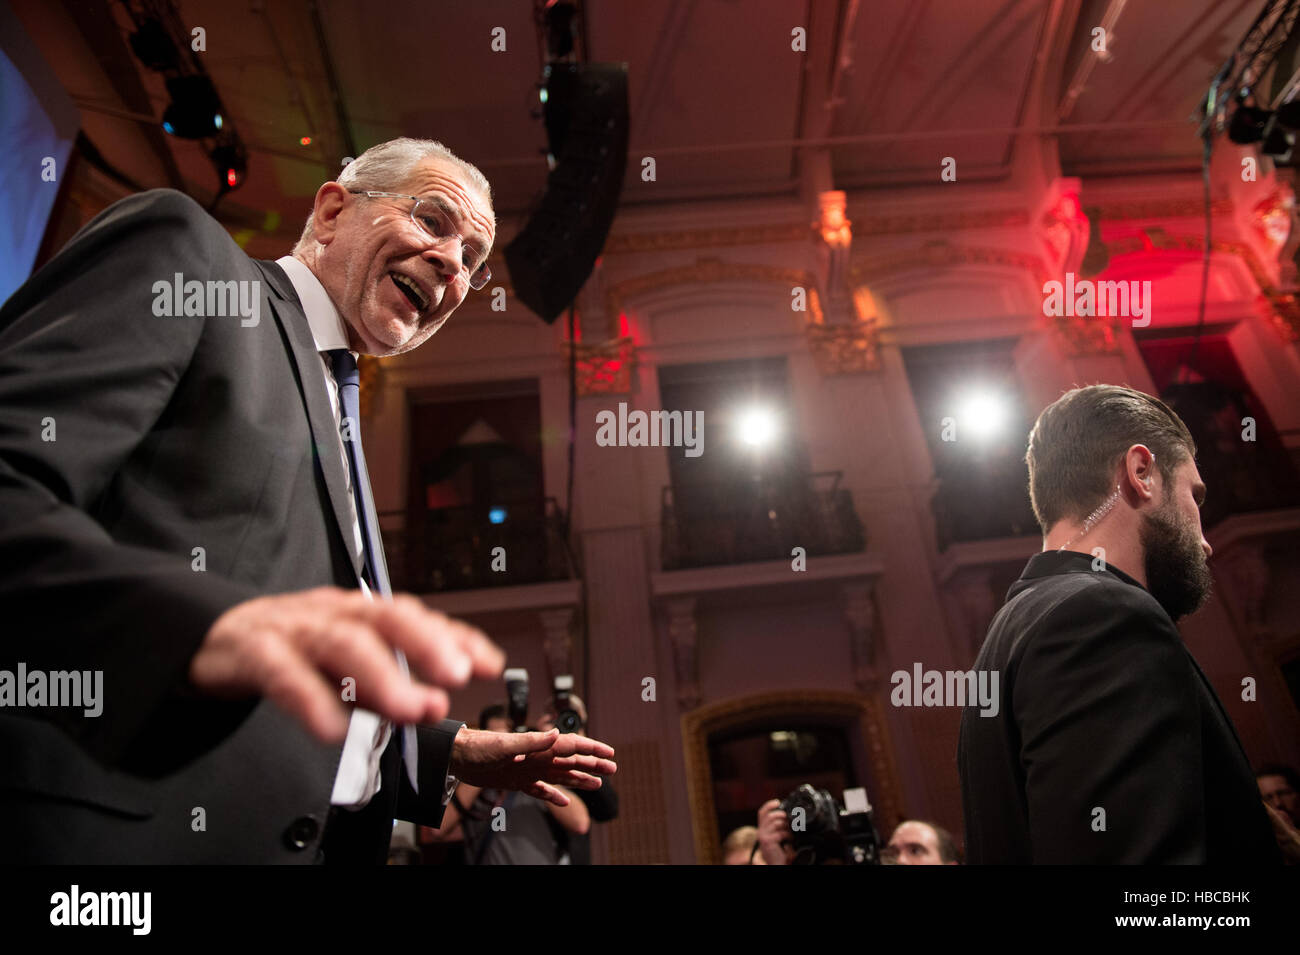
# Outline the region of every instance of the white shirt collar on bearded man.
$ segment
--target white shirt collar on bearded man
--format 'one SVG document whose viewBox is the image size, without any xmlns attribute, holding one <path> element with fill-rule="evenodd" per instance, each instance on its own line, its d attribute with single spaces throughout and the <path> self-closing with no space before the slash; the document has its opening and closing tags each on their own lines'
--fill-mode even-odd
<svg viewBox="0 0 1300 955">
<path fill-rule="evenodd" d="M 276 264 L 282 267 L 288 276 L 302 304 L 318 351 L 345 348 L 351 350 L 345 323 L 324 287 L 309 267 L 289 254 L 276 260 Z M 354 357 L 358 354 L 353 350 Z"/>
</svg>

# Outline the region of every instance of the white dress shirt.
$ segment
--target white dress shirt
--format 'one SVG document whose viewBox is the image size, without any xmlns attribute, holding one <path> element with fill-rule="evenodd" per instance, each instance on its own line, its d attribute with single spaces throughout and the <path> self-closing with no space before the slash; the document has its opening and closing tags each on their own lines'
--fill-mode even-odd
<svg viewBox="0 0 1300 955">
<path fill-rule="evenodd" d="M 342 423 L 338 384 L 334 378 L 329 350 L 349 347 L 345 325 L 327 292 L 309 268 L 291 255 L 275 261 L 286 272 L 302 304 L 317 350 L 320 354 L 323 385 L 328 394 L 336 425 L 335 433 L 347 483 L 347 506 L 351 521 L 353 555 L 363 555 L 363 538 L 353 493 L 351 471 L 341 433 Z M 393 724 L 374 713 L 357 707 L 353 709 L 330 804 L 354 808 L 364 807 L 381 787 L 380 763 L 382 754 L 390 739 Z M 405 734 L 403 749 L 409 782 L 418 793 L 414 756 L 415 733 Z M 360 586 L 369 597 L 372 593 L 362 578 Z"/>
</svg>

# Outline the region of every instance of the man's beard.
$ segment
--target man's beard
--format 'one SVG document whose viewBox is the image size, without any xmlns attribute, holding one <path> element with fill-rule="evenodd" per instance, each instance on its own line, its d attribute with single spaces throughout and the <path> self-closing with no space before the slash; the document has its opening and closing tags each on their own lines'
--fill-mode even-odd
<svg viewBox="0 0 1300 955">
<path fill-rule="evenodd" d="M 1180 520 L 1176 510 L 1168 506 L 1143 517 L 1139 534 L 1144 551 L 1144 566 L 1148 590 L 1174 621 L 1197 610 L 1206 601 L 1212 586 L 1212 580 L 1197 532 L 1187 522 Z"/>
</svg>

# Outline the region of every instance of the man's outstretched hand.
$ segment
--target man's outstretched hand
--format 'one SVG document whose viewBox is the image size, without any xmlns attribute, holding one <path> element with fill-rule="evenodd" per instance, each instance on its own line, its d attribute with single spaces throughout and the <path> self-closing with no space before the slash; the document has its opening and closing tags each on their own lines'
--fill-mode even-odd
<svg viewBox="0 0 1300 955">
<path fill-rule="evenodd" d="M 349 715 L 341 694 L 342 679 L 351 678 L 357 704 L 397 723 L 435 723 L 448 715 L 448 688 L 462 688 L 471 678 L 492 679 L 500 675 L 506 657 L 480 630 L 430 609 L 415 597 L 399 594 L 391 600 L 373 600 L 357 590 L 322 587 L 306 591 L 259 597 L 231 607 L 213 622 L 189 668 L 190 683 L 203 694 L 226 697 L 261 695 L 275 702 L 322 740 L 340 742 L 346 737 Z M 400 671 L 394 651 L 404 650 L 415 680 Z"/>
<path fill-rule="evenodd" d="M 456 778 L 471 785 L 486 788 L 516 790 L 562 807 L 570 803 L 569 797 L 556 789 L 557 785 L 573 789 L 595 790 L 601 787 L 600 777 L 615 774 L 614 749 L 599 741 L 575 734 L 561 734 L 555 729 L 545 732 L 503 733 L 462 728 L 454 740 L 450 771 Z"/>
</svg>

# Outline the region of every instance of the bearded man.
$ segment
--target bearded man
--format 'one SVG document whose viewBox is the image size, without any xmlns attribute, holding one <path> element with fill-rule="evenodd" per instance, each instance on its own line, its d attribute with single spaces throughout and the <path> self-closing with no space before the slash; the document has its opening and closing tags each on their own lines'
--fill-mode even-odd
<svg viewBox="0 0 1300 955">
<path fill-rule="evenodd" d="M 1125 387 L 1098 385 L 1069 391 L 1043 411 L 1030 434 L 1027 455 L 1032 505 L 1044 534 L 1044 551 L 1031 559 L 992 623 L 974 668 L 1000 672 L 1000 706 L 991 717 L 968 705 L 963 712 L 958 751 L 970 864 L 1279 863 L 1280 859 L 1247 757 L 1213 688 L 1182 642 L 1174 622 L 1200 607 L 1210 592 L 1209 546 L 1202 533 L 1199 510 L 1207 491 L 1195 466 L 1195 442 L 1179 417 L 1159 399 Z"/>
</svg>

